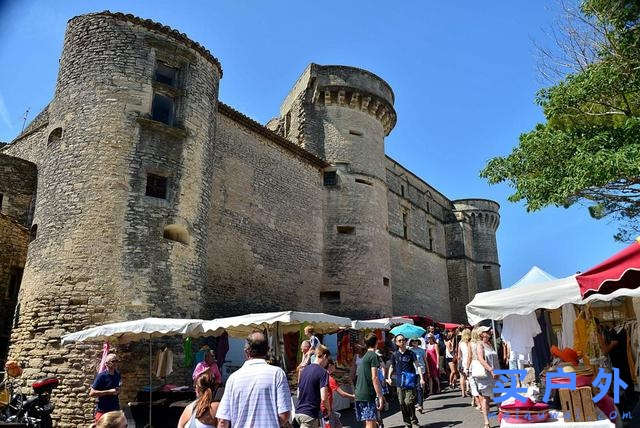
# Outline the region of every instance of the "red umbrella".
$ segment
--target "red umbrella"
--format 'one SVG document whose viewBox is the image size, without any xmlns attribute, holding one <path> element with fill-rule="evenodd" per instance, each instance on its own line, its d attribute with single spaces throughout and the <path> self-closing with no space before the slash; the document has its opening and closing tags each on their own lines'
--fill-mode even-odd
<svg viewBox="0 0 640 428">
<path fill-rule="evenodd" d="M 454 330 L 459 327 L 463 326 L 462 324 L 452 323 L 443 322 L 439 322 L 438 324 L 447 330 Z"/>
<path fill-rule="evenodd" d="M 625 249 L 617 253 L 603 262 L 587 271 L 576 276 L 576 279 L 579 285 L 581 294 L 583 298 L 587 297 L 593 294 L 599 294 L 606 295 L 623 288 L 634 289 L 640 287 L 640 237 L 635 242 Z"/>
</svg>

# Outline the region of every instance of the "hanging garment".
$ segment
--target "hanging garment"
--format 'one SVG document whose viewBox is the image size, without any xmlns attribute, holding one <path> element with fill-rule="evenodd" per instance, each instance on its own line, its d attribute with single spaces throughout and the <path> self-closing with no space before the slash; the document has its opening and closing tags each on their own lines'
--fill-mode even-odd
<svg viewBox="0 0 640 428">
<path fill-rule="evenodd" d="M 296 368 L 297 364 L 298 340 L 298 332 L 291 332 L 289 333 L 284 333 L 283 336 L 285 352 L 287 363 L 287 368 Z"/>
<path fill-rule="evenodd" d="M 630 329 L 627 333 L 627 349 L 626 347 L 627 355 L 627 360 L 629 367 L 630 372 L 630 376 L 633 382 L 633 385 L 637 384 L 638 379 L 637 376 L 637 369 L 636 365 L 637 363 L 635 360 L 633 351 L 631 338 L 631 334 Z"/>
<path fill-rule="evenodd" d="M 218 337 L 216 342 L 215 349 L 215 357 L 217 362 L 220 367 L 224 364 L 226 356 L 229 350 L 229 337 L 227 332 L 225 331 Z"/>
<path fill-rule="evenodd" d="M 536 376 L 540 374 L 545 367 L 551 360 L 550 347 L 547 334 L 549 327 L 544 313 L 543 311 L 537 319 L 541 333 L 534 337 L 534 346 L 532 350 L 532 358 Z"/>
<path fill-rule="evenodd" d="M 194 366 L 195 360 L 192 347 L 192 341 L 190 337 L 186 337 L 183 342 L 183 368 L 190 368 Z"/>
<path fill-rule="evenodd" d="M 104 342 L 103 345 L 103 350 L 100 363 L 99 364 L 97 369 L 97 373 L 101 373 L 106 370 L 106 358 L 109 353 L 109 346 L 108 342 Z"/>
<path fill-rule="evenodd" d="M 373 331 L 377 338 L 377 348 L 379 349 L 383 349 L 384 347 L 384 341 L 383 332 L 381 329 L 377 329 Z"/>
<path fill-rule="evenodd" d="M 540 325 L 536 319 L 535 312 L 527 315 L 508 315 L 503 321 L 503 326 L 501 335 L 502 339 L 508 343 L 510 348 L 516 355 L 516 360 L 531 362 L 531 351 L 534 345 L 534 337 L 541 333 Z"/>
<path fill-rule="evenodd" d="M 343 367 L 351 367 L 353 360 L 353 350 L 351 346 L 351 337 L 349 332 L 339 332 L 338 335 L 338 363 Z"/>
<path fill-rule="evenodd" d="M 576 317 L 575 310 L 573 304 L 569 303 L 562 306 L 562 329 L 561 342 L 559 342 L 561 349 L 566 348 L 573 348 L 574 344 L 574 328 Z"/>
<path fill-rule="evenodd" d="M 167 348 L 162 349 L 164 350 L 159 351 L 156 357 L 156 365 L 155 363 L 156 371 L 156 378 L 164 378 L 170 375 L 173 371 L 173 352 Z"/>
</svg>

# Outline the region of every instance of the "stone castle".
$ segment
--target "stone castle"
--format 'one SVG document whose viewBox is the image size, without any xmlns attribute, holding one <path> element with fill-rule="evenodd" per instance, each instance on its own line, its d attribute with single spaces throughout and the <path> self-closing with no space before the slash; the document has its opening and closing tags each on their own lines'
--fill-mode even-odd
<svg viewBox="0 0 640 428">
<path fill-rule="evenodd" d="M 385 154 L 384 139 L 395 126 L 394 93 L 387 83 L 371 72 L 353 67 L 309 64 L 282 103 L 278 116 L 263 126 L 217 99 L 222 66 L 205 48 L 169 27 L 128 15 L 107 11 L 74 17 L 68 23 L 54 98 L 23 132 L 0 151 L 0 325 L 3 335 L 0 350 L 12 358 L 29 361 L 24 378 L 58 375 L 65 377 L 55 410 L 62 425 L 74 426 L 84 416 L 75 403 L 86 399 L 87 386 L 93 375 L 84 360 L 96 351 L 95 345 L 60 346 L 60 336 L 92 325 L 150 316 L 204 318 L 277 310 L 320 311 L 360 318 L 405 314 L 424 314 L 443 321 L 464 321 L 464 307 L 476 292 L 501 288 L 495 233 L 499 223 L 498 203 L 482 199 L 451 200 Z"/>
</svg>

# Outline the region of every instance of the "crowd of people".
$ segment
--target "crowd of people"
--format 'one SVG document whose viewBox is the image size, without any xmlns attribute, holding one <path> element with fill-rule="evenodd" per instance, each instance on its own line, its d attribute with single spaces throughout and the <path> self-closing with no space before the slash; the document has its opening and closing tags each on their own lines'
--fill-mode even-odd
<svg viewBox="0 0 640 428">
<path fill-rule="evenodd" d="M 472 397 L 471 403 L 483 414 L 485 426 L 489 426 L 488 411 L 496 377 L 493 370 L 500 367 L 497 353 L 492 344 L 490 327 L 459 329 L 442 332 L 432 326 L 423 338 L 407 338 L 400 334 L 393 337 L 392 344 L 379 344 L 376 334 L 368 334 L 361 345 L 355 347 L 356 354 L 352 371 L 353 393 L 339 385 L 334 376 L 336 365 L 328 348 L 322 345 L 310 325 L 305 331 L 308 339 L 301 343 L 302 358 L 297 368 L 298 387 L 294 418 L 292 416 L 293 402 L 287 376 L 280 367 L 268 364 L 268 340 L 262 332 L 255 332 L 247 337 L 244 350 L 246 360 L 242 367 L 230 375 L 224 386 L 216 363 L 208 358 L 196 367 L 193 377 L 196 400 L 185 407 L 178 423 L 178 428 L 245 427 L 288 427 L 294 423 L 302 428 L 341 427 L 340 414 L 335 411 L 333 400 L 334 393 L 354 402 L 355 419 L 367 427 L 383 426 L 382 414 L 392 400 L 397 400 L 405 426 L 418 426 L 417 413 L 423 413 L 424 399 L 434 394 L 459 390 L 462 397 Z M 118 428 L 126 426 L 126 419 L 120 409 L 118 396 L 122 381 L 116 367 L 117 357 L 111 353 L 106 360 L 106 370 L 98 375 L 90 390 L 90 395 L 97 398 L 95 427 Z"/>
</svg>

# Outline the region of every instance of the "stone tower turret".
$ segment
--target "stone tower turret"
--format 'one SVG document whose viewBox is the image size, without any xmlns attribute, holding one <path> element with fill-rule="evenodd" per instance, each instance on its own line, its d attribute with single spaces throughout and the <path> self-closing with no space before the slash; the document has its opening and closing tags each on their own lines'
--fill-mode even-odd
<svg viewBox="0 0 640 428">
<path fill-rule="evenodd" d="M 128 15 L 105 12 L 75 17 L 68 21 L 55 95 L 48 109 L 47 137 L 18 155 L 33 159 L 39 168 L 38 187 L 33 224 L 39 227 L 29 246 L 10 352 L 11 357 L 33 356 L 23 377 L 24 381 L 63 373 L 63 384 L 53 393 L 66 398 L 56 404 L 56 418 L 64 427 L 85 425 L 78 404 L 85 402 L 84 415 L 91 415 L 91 405 L 86 398 L 86 384 L 94 376 L 93 348 L 82 345 L 60 347 L 60 335 L 91 325 L 148 316 L 197 317 L 198 300 L 206 281 L 206 224 L 211 200 L 212 160 L 219 79 L 222 73 L 219 62 L 204 48 L 165 26 Z M 143 376 L 146 371 L 128 363 L 123 365 L 123 378 L 130 376 L 120 398 L 125 401 L 137 387 L 135 376 Z"/>
<path fill-rule="evenodd" d="M 384 140 L 396 123 L 396 115 L 393 108 L 394 96 L 390 86 L 377 76 L 365 70 L 343 66 L 323 66 L 311 64 L 304 72 L 282 105 L 280 127 L 281 134 L 328 161 L 332 166 L 324 171 L 325 198 L 324 263 L 324 282 L 319 297 L 323 310 L 333 313 L 348 313 L 352 316 L 373 316 L 391 313 L 390 266 Z"/>
<path fill-rule="evenodd" d="M 455 321 L 465 322 L 465 306 L 473 297 L 476 293 L 494 290 L 501 288 L 500 270 L 496 239 L 496 231 L 500 221 L 499 204 L 493 201 L 484 199 L 463 199 L 453 201 L 452 217 L 447 225 L 447 240 L 448 254 L 447 267 L 450 285 L 450 302 Z"/>
</svg>

